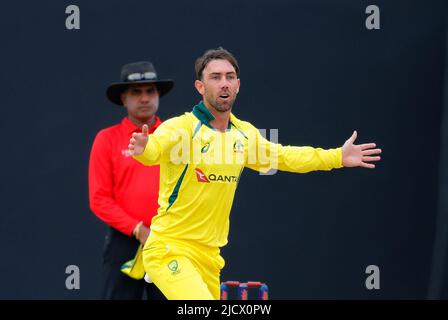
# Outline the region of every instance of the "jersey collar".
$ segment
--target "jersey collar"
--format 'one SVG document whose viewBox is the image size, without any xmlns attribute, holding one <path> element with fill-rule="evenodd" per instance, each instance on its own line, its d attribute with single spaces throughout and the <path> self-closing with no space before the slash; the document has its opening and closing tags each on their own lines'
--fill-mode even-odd
<svg viewBox="0 0 448 320">
<path fill-rule="evenodd" d="M 217 130 L 212 126 L 210 125 L 210 121 L 214 120 L 215 118 L 213 115 L 207 108 L 204 104 L 202 100 L 196 105 L 194 106 L 192 112 L 195 117 L 199 119 L 201 123 L 214 130 Z M 230 129 L 233 117 L 233 115 L 231 112 L 228 126 L 228 130 Z"/>
</svg>

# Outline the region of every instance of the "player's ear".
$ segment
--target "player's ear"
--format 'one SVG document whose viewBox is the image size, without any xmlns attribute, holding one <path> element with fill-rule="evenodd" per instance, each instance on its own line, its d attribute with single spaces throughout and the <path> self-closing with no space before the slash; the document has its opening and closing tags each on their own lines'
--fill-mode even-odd
<svg viewBox="0 0 448 320">
<path fill-rule="evenodd" d="M 203 95 L 205 94 L 204 86 L 203 82 L 199 80 L 195 80 L 195 87 L 200 94 Z"/>
<path fill-rule="evenodd" d="M 236 91 L 236 93 L 239 93 L 240 85 L 240 79 L 237 79 L 237 83 L 238 85 Z"/>
</svg>

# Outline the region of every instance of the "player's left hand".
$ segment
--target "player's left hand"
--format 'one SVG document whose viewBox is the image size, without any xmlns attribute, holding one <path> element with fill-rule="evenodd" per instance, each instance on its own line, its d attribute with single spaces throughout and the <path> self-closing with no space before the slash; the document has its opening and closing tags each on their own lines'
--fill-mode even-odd
<svg viewBox="0 0 448 320">
<path fill-rule="evenodd" d="M 342 163 L 344 167 L 358 167 L 358 166 L 371 169 L 375 168 L 375 165 L 369 162 L 379 161 L 381 159 L 379 155 L 383 150 L 376 148 L 376 143 L 368 143 L 359 145 L 355 145 L 354 142 L 357 137 L 357 133 L 358 132 L 354 131 L 353 135 L 346 141 L 342 147 Z"/>
</svg>

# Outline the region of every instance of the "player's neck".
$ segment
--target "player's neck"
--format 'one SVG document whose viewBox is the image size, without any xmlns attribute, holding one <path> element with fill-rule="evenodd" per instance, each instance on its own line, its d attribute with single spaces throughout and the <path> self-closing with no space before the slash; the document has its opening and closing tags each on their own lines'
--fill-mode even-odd
<svg viewBox="0 0 448 320">
<path fill-rule="evenodd" d="M 206 103 L 204 103 L 209 111 L 214 116 L 214 120 L 212 120 L 208 123 L 217 130 L 223 132 L 225 132 L 228 127 L 230 119 L 230 116 L 231 110 L 229 110 L 224 112 L 220 112 L 216 110 L 212 107 L 208 107 Z"/>
<path fill-rule="evenodd" d="M 210 121 L 210 125 L 214 127 L 217 130 L 223 132 L 225 132 L 228 127 L 230 119 L 230 111 L 226 111 L 228 112 L 217 112 L 217 115 L 213 114 L 215 118 L 215 119 Z"/>
</svg>

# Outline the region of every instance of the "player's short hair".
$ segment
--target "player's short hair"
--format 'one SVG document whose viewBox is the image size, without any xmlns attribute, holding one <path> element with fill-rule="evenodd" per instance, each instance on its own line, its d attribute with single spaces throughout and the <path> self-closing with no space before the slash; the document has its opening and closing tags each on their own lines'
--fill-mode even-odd
<svg viewBox="0 0 448 320">
<path fill-rule="evenodd" d="M 214 49 L 210 49 L 206 51 L 203 55 L 196 60 L 195 65 L 196 78 L 202 81 L 203 71 L 209 62 L 213 60 L 226 60 L 231 63 L 234 68 L 238 78 L 239 78 L 239 68 L 238 63 L 235 57 L 228 51 L 221 47 Z"/>
</svg>

